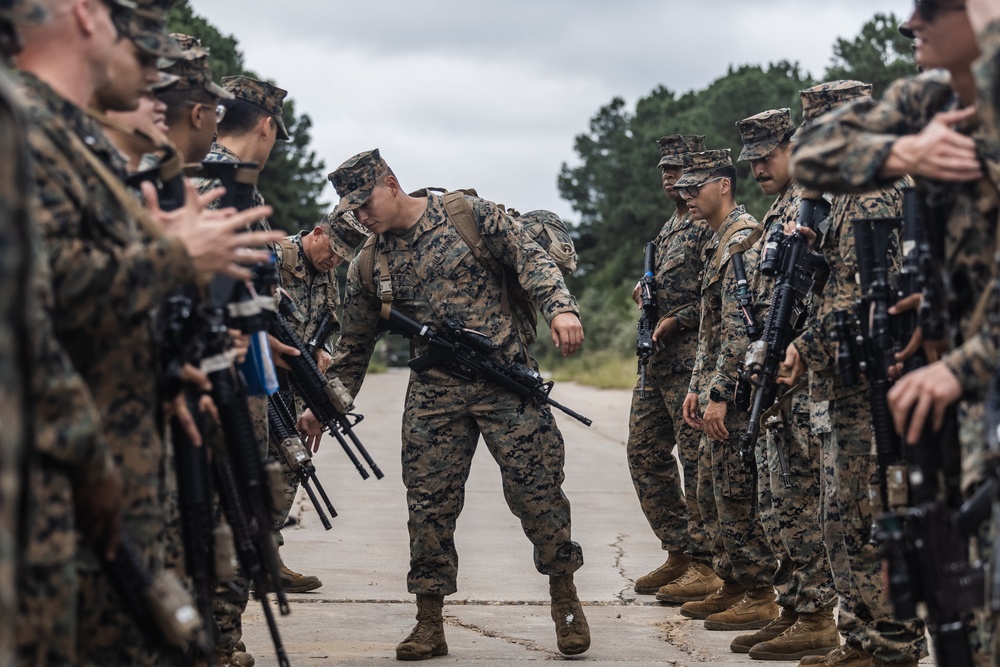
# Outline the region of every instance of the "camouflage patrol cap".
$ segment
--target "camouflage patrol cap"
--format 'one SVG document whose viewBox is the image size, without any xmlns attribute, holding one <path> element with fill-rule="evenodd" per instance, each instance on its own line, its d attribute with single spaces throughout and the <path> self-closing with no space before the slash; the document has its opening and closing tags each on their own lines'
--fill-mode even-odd
<svg viewBox="0 0 1000 667">
<path fill-rule="evenodd" d="M 737 122 L 743 146 L 738 161 L 747 161 L 763 159 L 772 153 L 781 143 L 785 139 L 791 136 L 795 128 L 791 120 L 790 111 L 787 107 L 763 112 Z"/>
<path fill-rule="evenodd" d="M 808 127 L 816 119 L 832 110 L 852 101 L 871 98 L 872 85 L 858 81 L 850 80 L 838 80 L 817 85 L 800 92 L 800 96 L 803 108 L 803 121 L 802 128 Z"/>
<path fill-rule="evenodd" d="M 353 212 L 349 211 L 336 215 L 335 211 L 326 215 L 320 224 L 328 228 L 330 247 L 336 255 L 348 261 L 353 258 L 357 249 L 369 235 L 369 231 L 359 224 Z"/>
<path fill-rule="evenodd" d="M 339 203 L 332 215 L 336 216 L 348 211 L 352 211 L 365 203 L 374 189 L 378 178 L 389 171 L 388 165 L 381 157 L 378 148 L 355 155 L 350 158 L 329 174 L 328 178 L 341 198 Z"/>
<path fill-rule="evenodd" d="M 171 34 L 175 39 L 179 36 L 178 43 L 191 45 L 184 50 L 182 58 L 171 61 L 169 65 L 160 70 L 178 78 L 178 83 L 171 89 L 179 91 L 204 91 L 217 99 L 233 99 L 234 95 L 214 82 L 211 71 L 208 51 L 197 45 L 198 40 L 185 35 Z"/>
<path fill-rule="evenodd" d="M 160 70 L 158 73 L 159 78 L 156 83 L 152 84 L 151 88 L 154 93 L 164 92 L 165 91 L 173 88 L 179 81 L 179 77 Z"/>
<path fill-rule="evenodd" d="M 169 36 L 175 40 L 182 51 L 188 51 L 195 48 L 202 48 L 201 40 L 193 36 L 182 33 L 170 33 Z M 207 55 L 209 52 L 207 48 L 203 49 Z"/>
<path fill-rule="evenodd" d="M 689 154 L 685 159 L 684 172 L 674 185 L 674 190 L 702 184 L 711 178 L 716 171 L 722 168 L 733 166 L 730 149 L 722 149 L 720 150 L 712 150 Z"/>
<path fill-rule="evenodd" d="M 658 168 L 668 166 L 683 166 L 683 154 L 701 152 L 706 150 L 704 135 L 674 135 L 662 136 L 656 143 L 660 146 L 661 157 L 657 166 Z"/>
<path fill-rule="evenodd" d="M 174 59 L 182 57 L 183 53 L 175 40 L 166 33 L 168 13 L 177 0 L 134 0 L 135 8 L 125 13 L 122 23 L 118 26 L 123 35 L 134 42 L 138 48 L 150 54 L 161 58 Z"/>
<path fill-rule="evenodd" d="M 278 140 L 289 141 L 290 137 L 283 121 L 283 102 L 288 92 L 267 82 L 256 80 L 242 75 L 238 76 L 224 77 L 222 81 L 224 88 L 235 96 L 235 98 L 244 100 L 265 110 L 275 119 L 278 127 Z"/>
</svg>

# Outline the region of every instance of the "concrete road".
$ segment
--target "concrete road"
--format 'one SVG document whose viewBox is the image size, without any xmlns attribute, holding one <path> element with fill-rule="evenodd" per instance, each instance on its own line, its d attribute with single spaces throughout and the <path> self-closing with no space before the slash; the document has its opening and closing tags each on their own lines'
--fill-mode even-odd
<svg viewBox="0 0 1000 667">
<path fill-rule="evenodd" d="M 562 383 L 554 389 L 553 398 L 595 420 L 591 429 L 556 411 L 567 445 L 565 492 L 572 503 L 574 537 L 583 547 L 586 563 L 575 578 L 592 630 L 592 648 L 581 656 L 566 659 L 557 652 L 548 603 L 547 579 L 533 569 L 530 544 L 503 500 L 498 469 L 484 446 L 479 447 L 468 484 L 466 504 L 458 525 L 456 540 L 461 560 L 457 593 L 445 600 L 446 634 L 451 653 L 432 662 L 443 665 L 520 665 L 535 661 L 569 659 L 594 665 L 759 665 L 763 663 L 729 652 L 729 643 L 737 633 L 705 631 L 701 623 L 683 618 L 675 607 L 662 606 L 650 596 L 636 596 L 632 589 L 636 578 L 660 565 L 665 557 L 639 509 L 624 457 L 630 392 L 599 390 Z M 319 475 L 339 514 L 330 531 L 324 531 L 308 499 L 301 493 L 294 514 L 299 524 L 285 529 L 284 561 L 294 570 L 319 576 L 324 585 L 314 593 L 291 595 L 291 615 L 277 619 L 292 665 L 396 665 L 394 648 L 414 624 L 415 605 L 405 586 L 408 559 L 405 495 L 400 472 L 400 420 L 408 372 L 393 370 L 368 377 L 356 405 L 365 418 L 356 431 L 386 475 L 383 480 L 362 480 L 336 443 L 328 438 L 315 458 Z M 259 604 L 252 601 L 245 619 L 244 640 L 260 667 L 277 665 Z"/>
</svg>

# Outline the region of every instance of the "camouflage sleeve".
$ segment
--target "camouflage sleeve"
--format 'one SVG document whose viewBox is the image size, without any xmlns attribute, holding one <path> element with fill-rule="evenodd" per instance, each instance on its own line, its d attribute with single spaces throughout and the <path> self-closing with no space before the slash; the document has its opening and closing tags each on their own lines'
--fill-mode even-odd
<svg viewBox="0 0 1000 667">
<path fill-rule="evenodd" d="M 179 240 L 159 239 L 146 244 L 115 245 L 90 241 L 81 229 L 78 202 L 60 174 L 71 173 L 73 168 L 65 157 L 40 130 L 35 129 L 28 133 L 35 159 L 33 165 L 35 184 L 42 204 L 37 213 L 38 223 L 45 239 L 53 275 L 58 277 L 53 282 L 56 309 L 74 318 L 64 321 L 67 327 L 97 335 L 114 329 L 157 306 L 167 293 L 179 284 L 196 280 L 193 263 Z"/>
<path fill-rule="evenodd" d="M 356 396 L 363 383 L 376 342 L 376 329 L 380 315 L 381 303 L 377 298 L 364 290 L 361 283 L 357 258 L 349 265 L 343 311 L 344 315 L 340 330 L 340 336 L 333 349 L 331 365 L 327 375 L 334 374 L 340 378 L 352 396 Z"/>
<path fill-rule="evenodd" d="M 695 393 L 700 394 L 703 386 L 703 377 L 705 365 L 705 360 L 708 353 L 709 328 L 711 327 L 710 320 L 713 315 L 709 309 L 705 307 L 706 300 L 704 297 L 699 308 L 700 313 L 699 320 L 697 353 L 696 354 L 690 382 L 689 383 L 688 393 Z"/>
<path fill-rule="evenodd" d="M 952 94 L 946 75 L 936 71 L 931 73 L 897 81 L 889 88 L 880 102 L 869 100 L 854 103 L 823 116 L 803 132 L 801 139 L 796 141 L 792 162 L 794 177 L 804 186 L 834 193 L 853 193 L 869 191 L 890 184 L 893 180 L 879 175 L 897 137 L 919 132 L 933 115 L 933 110 L 942 109 Z"/>
<path fill-rule="evenodd" d="M 740 371 L 749 343 L 746 335 L 745 324 L 740 313 L 737 297 L 738 288 L 735 273 L 731 268 L 724 268 L 721 290 L 722 300 L 722 310 L 720 317 L 719 351 L 715 361 L 714 374 L 708 389 L 730 400 L 734 397 Z M 744 252 L 744 263 L 746 267 L 748 282 L 753 280 L 753 273 L 758 263 L 757 248 L 753 247 Z M 741 241 L 751 233 L 748 231 L 735 234 L 730 245 Z"/>
<path fill-rule="evenodd" d="M 519 223 L 508 216 L 492 202 L 475 198 L 468 198 L 473 207 L 482 232 L 483 239 L 496 259 L 515 270 L 520 284 L 530 296 L 547 323 L 561 313 L 569 312 L 579 315 L 578 303 L 566 286 L 559 267 L 537 242 L 527 237 Z"/>
<path fill-rule="evenodd" d="M 995 336 L 991 335 L 989 329 L 985 329 L 978 334 L 970 338 L 961 346 L 945 355 L 942 360 L 958 379 L 962 386 L 963 395 L 974 400 L 983 400 L 990 387 L 992 379 L 1000 363 L 1000 350 Z"/>
<path fill-rule="evenodd" d="M 1000 152 L 1000 21 L 993 21 L 977 37 L 981 55 L 974 68 L 977 87 L 977 100 L 976 107 L 981 126 L 993 151 Z M 1000 160 L 994 159 L 982 161 L 992 169 Z M 994 175 L 994 183 L 998 180 Z"/>
</svg>

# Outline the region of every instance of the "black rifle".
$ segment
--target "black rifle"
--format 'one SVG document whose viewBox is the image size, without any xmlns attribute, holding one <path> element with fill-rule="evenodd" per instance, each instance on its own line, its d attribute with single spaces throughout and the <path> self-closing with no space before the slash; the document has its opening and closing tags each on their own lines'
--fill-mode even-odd
<svg viewBox="0 0 1000 667">
<path fill-rule="evenodd" d="M 329 431 L 339 443 L 363 479 L 367 479 L 369 475 L 344 436 L 351 442 L 371 469 L 377 479 L 382 479 L 384 474 L 369 454 L 352 429 L 364 417 L 351 412 L 353 399 L 338 378 L 329 380 L 322 374 L 300 338 L 282 318 L 292 316 L 295 310 L 294 304 L 288 296 L 280 293 L 279 313 L 270 319 L 269 330 L 279 341 L 300 351 L 300 355 L 285 357 L 294 389 L 314 415 Z"/>
<path fill-rule="evenodd" d="M 278 451 L 282 452 L 289 467 L 296 475 L 307 493 L 325 529 L 329 530 L 333 527 L 329 520 L 336 517 L 337 513 L 316 475 L 316 470 L 310 453 L 295 430 L 294 418 L 279 391 L 269 397 L 268 420 L 272 435 L 276 438 Z M 318 491 L 329 513 L 329 518 L 316 495 Z M 312 484 L 317 488 L 314 492 Z"/>
<path fill-rule="evenodd" d="M 186 192 L 182 157 L 173 146 L 168 144 L 158 148 L 166 153 L 157 165 L 149 169 L 132 174 L 126 178 L 126 185 L 133 188 L 139 189 L 142 182 L 151 182 L 156 189 L 159 207 L 164 211 L 172 211 L 180 208 L 185 204 Z"/>
<path fill-rule="evenodd" d="M 644 273 L 639 282 L 641 303 L 641 311 L 637 327 L 637 334 L 636 353 L 638 357 L 638 374 L 640 375 L 639 394 L 640 399 L 645 399 L 646 375 L 650 359 L 655 351 L 653 333 L 657 319 L 656 289 L 654 272 L 655 252 L 656 248 L 654 242 L 648 242 L 644 248 Z"/>
<path fill-rule="evenodd" d="M 337 323 L 328 310 L 324 310 L 320 316 L 312 333 L 305 345 L 307 351 L 311 356 L 315 356 L 316 350 L 324 347 L 327 341 L 337 327 Z"/>
<path fill-rule="evenodd" d="M 760 336 L 760 331 L 754 314 L 752 298 L 750 293 L 742 251 L 731 255 L 734 273 L 737 280 L 737 301 L 744 324 L 746 334 L 750 343 L 756 342 Z M 735 393 L 734 404 L 739 411 L 746 411 L 750 406 L 752 386 L 745 376 L 741 373 Z"/>
<path fill-rule="evenodd" d="M 750 466 L 755 466 L 754 449 L 760 433 L 762 415 L 777 401 L 779 368 L 785 357 L 787 348 L 804 326 L 806 311 L 806 300 L 810 292 L 820 293 L 824 287 L 829 270 L 824 256 L 810 249 L 808 238 L 797 229 L 792 235 L 776 238 L 773 230 L 767 241 L 767 266 L 776 268 L 772 301 L 762 337 L 751 345 L 747 352 L 745 375 L 756 388 L 747 430 L 740 435 L 739 445 L 743 461 Z M 803 192 L 798 218 L 798 227 L 817 230 L 831 208 L 819 193 Z M 777 443 L 782 480 L 786 488 L 792 487 L 783 447 Z M 764 272 L 766 262 L 762 262 L 760 271 Z"/>
<path fill-rule="evenodd" d="M 417 337 L 426 340 L 427 352 L 409 361 L 408 366 L 417 373 L 422 373 L 434 367 L 440 367 L 456 378 L 468 381 L 475 381 L 481 378 L 493 382 L 510 391 L 523 399 L 552 406 L 588 426 L 592 424 L 591 420 L 551 399 L 550 394 L 554 382 L 543 382 L 541 375 L 532 368 L 518 363 L 506 365 L 493 360 L 499 348 L 497 344 L 482 333 L 464 328 L 462 324 L 448 317 L 443 320 L 444 333 L 437 333 L 427 325 L 417 322 L 396 309 L 391 307 L 387 318 L 390 326 L 409 338 Z"/>
</svg>

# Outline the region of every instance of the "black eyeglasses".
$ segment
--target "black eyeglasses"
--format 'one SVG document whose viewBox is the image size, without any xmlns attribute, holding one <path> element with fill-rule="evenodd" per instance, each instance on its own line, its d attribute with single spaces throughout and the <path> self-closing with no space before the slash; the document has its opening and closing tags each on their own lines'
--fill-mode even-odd
<svg viewBox="0 0 1000 667">
<path fill-rule="evenodd" d="M 936 19 L 939 13 L 950 11 L 965 11 L 966 8 L 965 3 L 952 4 L 948 4 L 934 0 L 914 0 L 914 4 L 915 10 L 926 23 L 933 23 Z"/>
<path fill-rule="evenodd" d="M 683 199 L 694 199 L 698 196 L 702 187 L 710 183 L 722 180 L 725 177 L 717 177 L 705 181 L 701 184 L 683 187 L 674 189 Z"/>
</svg>

